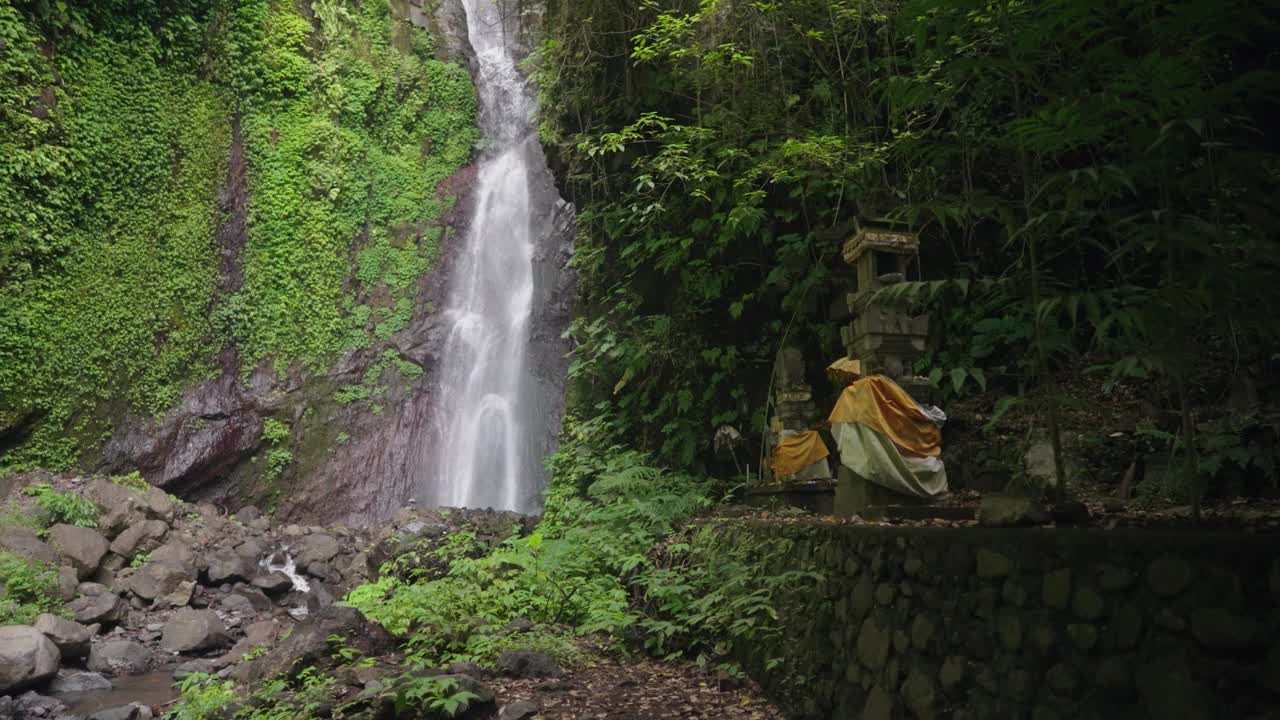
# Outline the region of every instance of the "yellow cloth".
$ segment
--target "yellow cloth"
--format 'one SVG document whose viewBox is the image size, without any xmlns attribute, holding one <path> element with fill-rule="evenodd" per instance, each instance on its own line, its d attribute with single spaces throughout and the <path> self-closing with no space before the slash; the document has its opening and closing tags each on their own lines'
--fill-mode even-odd
<svg viewBox="0 0 1280 720">
<path fill-rule="evenodd" d="M 780 479 L 795 474 L 807 467 L 829 456 L 828 449 L 817 431 L 805 431 L 782 439 L 773 449 L 773 468 L 775 478 Z"/>
<path fill-rule="evenodd" d="M 941 453 L 941 433 L 937 426 L 902 388 L 885 376 L 874 375 L 859 379 L 844 389 L 828 419 L 829 423 L 860 423 L 887 437 L 903 451 L 921 456 L 938 457 Z"/>
</svg>

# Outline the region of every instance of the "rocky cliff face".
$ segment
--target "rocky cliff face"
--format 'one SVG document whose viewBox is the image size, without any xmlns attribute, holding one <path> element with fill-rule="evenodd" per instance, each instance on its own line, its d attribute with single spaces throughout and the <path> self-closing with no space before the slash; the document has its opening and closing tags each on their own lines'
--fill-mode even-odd
<svg viewBox="0 0 1280 720">
<path fill-rule="evenodd" d="M 371 347 L 346 352 L 325 372 L 307 372 L 294 365 L 281 377 L 265 362 L 247 370 L 235 347 L 218 356 L 219 375 L 187 390 L 177 405 L 159 418 L 124 413 L 95 466 L 114 473 L 138 469 L 149 482 L 186 499 L 215 502 L 231 512 L 248 503 L 278 505 L 280 517 L 361 524 L 387 518 L 413 494 L 423 464 L 421 444 L 431 431 L 432 405 L 440 382 L 435 373 L 447 330 L 437 316 L 472 210 L 473 167 L 467 165 L 440 184 L 435 194 L 458 201 L 428 227 L 408 228 L 409 242 L 438 231 L 440 254 L 433 270 L 418 278 L 412 316 L 406 327 Z M 573 275 L 567 269 L 574 233 L 573 208 L 559 199 L 550 171 L 537 178 L 533 192 L 538 244 L 536 250 L 531 359 L 544 396 L 558 399 L 545 409 L 549 431 L 533 439 L 542 454 L 554 451 L 568 347 L 562 334 L 569 321 L 576 289 Z M 246 215 L 255 203 L 245 179 L 244 142 L 236 123 L 225 185 L 219 200 L 224 219 L 216 237 L 220 253 L 219 291 L 227 298 L 242 287 Z M 469 59 L 464 15 L 459 2 L 451 0 L 428 13 L 414 1 L 392 9 L 411 23 L 437 33 L 437 55 L 456 60 Z M 343 403 L 342 393 L 375 386 L 370 402 Z M 263 431 L 268 421 L 283 423 L 288 432 L 284 439 Z M 288 457 L 284 469 L 272 469 L 272 457 Z"/>
</svg>

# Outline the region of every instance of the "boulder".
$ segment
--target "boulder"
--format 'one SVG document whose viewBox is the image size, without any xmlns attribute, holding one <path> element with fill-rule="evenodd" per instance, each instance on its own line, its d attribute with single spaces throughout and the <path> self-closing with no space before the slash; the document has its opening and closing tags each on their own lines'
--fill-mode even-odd
<svg viewBox="0 0 1280 720">
<path fill-rule="evenodd" d="M 144 522 L 132 525 L 117 536 L 110 545 L 110 551 L 126 558 L 133 558 L 138 552 L 149 552 L 158 547 L 169 530 L 169 526 L 162 520 L 149 520 Z"/>
<path fill-rule="evenodd" d="M 239 510 L 234 515 L 235 519 L 244 524 L 249 525 L 262 516 L 261 510 L 251 505 L 246 505 Z"/>
<path fill-rule="evenodd" d="M 495 663 L 495 668 L 501 673 L 510 677 L 523 678 L 531 678 L 560 677 L 564 674 L 557 662 L 548 655 L 527 650 L 514 650 L 505 652 L 499 655 Z"/>
<path fill-rule="evenodd" d="M 149 706 L 138 703 L 130 703 L 130 704 L 98 710 L 88 715 L 87 720 L 151 720 L 154 716 Z"/>
<path fill-rule="evenodd" d="M 234 674 L 239 681 L 249 683 L 278 674 L 295 674 L 305 667 L 330 663 L 334 660 L 330 636 L 337 636 L 342 644 L 355 648 L 365 656 L 381 655 L 395 644 L 383 627 L 369 621 L 354 607 L 330 606 L 294 625 L 290 634 L 264 655 L 237 667 Z"/>
<path fill-rule="evenodd" d="M 149 670 L 154 658 L 152 652 L 137 642 L 125 640 L 116 640 L 92 645 L 87 665 L 89 670 L 107 675 L 143 674 Z"/>
<path fill-rule="evenodd" d="M 280 572 L 272 572 L 272 573 L 255 577 L 252 581 L 252 585 L 270 595 L 277 595 L 288 591 L 293 588 L 293 582 L 288 576 Z"/>
<path fill-rule="evenodd" d="M 127 604 L 122 602 L 118 596 L 109 592 L 99 594 L 85 595 L 67 604 L 67 608 L 73 612 L 76 622 L 84 624 L 102 623 L 108 625 L 114 625 L 123 620 L 128 609 Z"/>
<path fill-rule="evenodd" d="M 339 542 L 328 534 L 320 533 L 312 533 L 304 537 L 296 543 L 296 560 L 299 565 L 305 568 L 313 564 L 326 563 L 337 555 L 340 550 Z"/>
<path fill-rule="evenodd" d="M 195 674 L 211 674 L 217 671 L 216 663 L 208 659 L 195 659 L 181 664 L 174 668 L 172 677 L 176 680 L 181 680 L 190 675 Z"/>
<path fill-rule="evenodd" d="M 229 637 L 222 621 L 214 611 L 183 608 L 173 614 L 165 625 L 160 647 L 167 652 L 176 653 L 183 653 L 220 647 L 229 644 Z"/>
<path fill-rule="evenodd" d="M 10 525 L 0 525 L 0 551 L 11 553 L 20 557 L 53 565 L 57 564 L 58 556 L 50 546 L 41 540 L 35 531 L 25 527 Z"/>
<path fill-rule="evenodd" d="M 206 555 L 205 562 L 207 566 L 206 575 L 211 584 L 218 584 L 240 580 L 247 580 L 253 577 L 253 571 L 242 556 L 231 550 L 216 550 Z"/>
<path fill-rule="evenodd" d="M 150 554 L 149 559 L 153 561 L 164 562 L 194 571 L 196 567 L 196 558 L 188 538 L 177 536 L 173 533 L 166 542 Z"/>
<path fill-rule="evenodd" d="M 60 652 L 55 644 L 40 631 L 31 626 L 12 625 L 0 627 L 0 694 L 21 689 L 54 676 L 58 671 L 61 660 Z"/>
<path fill-rule="evenodd" d="M 58 572 L 59 595 L 63 602 L 68 602 L 72 600 L 76 597 L 79 579 L 75 570 L 68 566 L 59 566 Z"/>
<path fill-rule="evenodd" d="M 184 607 L 192 603 L 193 596 L 196 585 L 195 581 L 187 580 L 182 580 L 174 590 L 159 598 L 159 602 L 163 605 L 174 608 Z"/>
<path fill-rule="evenodd" d="M 253 604 L 246 596 L 237 593 L 233 593 L 221 599 L 218 605 L 224 610 L 228 612 L 242 615 L 251 616 L 256 614 L 256 609 Z"/>
<path fill-rule="evenodd" d="M 132 526 L 143 522 L 146 518 L 145 502 L 140 494 L 128 488 L 104 478 L 93 478 L 84 487 L 81 492 L 100 508 L 98 526 L 110 536 L 114 536 Z"/>
<path fill-rule="evenodd" d="M 125 582 L 125 588 L 137 596 L 147 600 L 154 600 L 175 591 L 183 581 L 195 582 L 195 568 L 162 559 L 158 560 L 153 557 Z"/>
<path fill-rule="evenodd" d="M 169 523 L 173 521 L 176 515 L 178 503 L 168 494 L 159 488 L 153 487 L 148 489 L 145 495 L 145 501 L 147 510 L 152 516 Z"/>
<path fill-rule="evenodd" d="M 94 690 L 106 690 L 112 687 L 111 682 L 100 673 L 65 669 L 58 672 L 56 676 L 47 687 L 48 692 L 57 694 L 75 692 L 84 692 Z"/>
<path fill-rule="evenodd" d="M 76 622 L 51 614 L 46 613 L 38 616 L 35 620 L 33 626 L 51 640 L 58 648 L 63 658 L 68 659 L 85 658 L 89 652 L 90 642 L 93 634 L 90 629 Z"/>
<path fill-rule="evenodd" d="M 528 720 L 536 716 L 539 711 L 539 707 L 536 703 L 526 700 L 521 700 L 503 706 L 500 710 L 498 716 L 498 720 Z"/>
<path fill-rule="evenodd" d="M 61 556 L 66 564 L 74 568 L 79 579 L 86 579 L 94 574 L 108 549 L 109 545 L 105 537 L 95 529 L 58 524 L 51 527 L 48 532 L 49 542 Z"/>
<path fill-rule="evenodd" d="M 977 512 L 977 520 L 979 525 L 991 527 L 1009 527 L 1042 524 L 1049 520 L 1049 515 L 1038 501 L 1028 497 L 988 495 L 981 499 Z"/>
</svg>

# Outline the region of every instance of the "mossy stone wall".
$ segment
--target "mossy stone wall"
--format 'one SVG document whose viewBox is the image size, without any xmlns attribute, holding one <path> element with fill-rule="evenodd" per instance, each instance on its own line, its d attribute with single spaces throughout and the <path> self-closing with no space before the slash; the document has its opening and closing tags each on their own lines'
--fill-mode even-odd
<svg viewBox="0 0 1280 720">
<path fill-rule="evenodd" d="M 1271 718 L 1280 706 L 1280 569 L 1275 536 L 1132 530 L 1007 530 L 900 528 L 800 523 L 724 522 L 709 534 L 716 544 L 790 540 L 793 547 L 761 572 L 801 569 L 817 571 L 827 579 L 775 602 L 785 632 L 772 646 L 738 647 L 739 660 L 796 717 L 888 720 L 892 718 L 1029 719 L 1211 720 L 1218 718 Z M 784 665 L 765 672 L 767 657 L 786 657 Z"/>
</svg>

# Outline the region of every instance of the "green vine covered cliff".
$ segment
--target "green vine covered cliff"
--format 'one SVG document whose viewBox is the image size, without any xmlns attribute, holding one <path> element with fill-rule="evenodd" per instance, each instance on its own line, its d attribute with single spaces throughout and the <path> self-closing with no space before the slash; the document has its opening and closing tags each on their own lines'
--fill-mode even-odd
<svg viewBox="0 0 1280 720">
<path fill-rule="evenodd" d="M 302 5 L 274 0 L 73 3 L 0 2 L 0 468 L 66 467 L 80 460 L 92 465 L 94 452 L 126 414 L 158 415 L 174 405 L 186 388 L 225 372 L 247 374 L 264 364 L 278 372 L 322 373 L 348 349 L 377 348 L 407 325 L 417 306 L 418 282 L 436 260 L 440 230 L 434 223 L 454 200 L 436 189 L 468 159 L 477 138 L 474 91 L 464 67 L 436 59 L 432 32 L 414 26 L 400 3 L 327 1 Z"/>
</svg>

